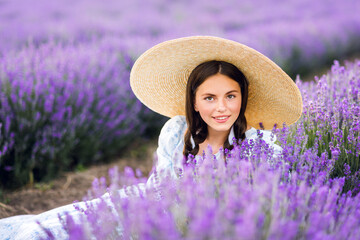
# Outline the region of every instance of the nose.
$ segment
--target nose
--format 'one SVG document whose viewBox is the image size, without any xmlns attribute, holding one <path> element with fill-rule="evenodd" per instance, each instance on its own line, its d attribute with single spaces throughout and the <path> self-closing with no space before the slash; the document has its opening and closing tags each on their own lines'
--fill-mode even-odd
<svg viewBox="0 0 360 240">
<path fill-rule="evenodd" d="M 218 112 L 222 112 L 226 111 L 226 104 L 225 100 L 219 100 L 217 106 L 217 110 Z"/>
</svg>

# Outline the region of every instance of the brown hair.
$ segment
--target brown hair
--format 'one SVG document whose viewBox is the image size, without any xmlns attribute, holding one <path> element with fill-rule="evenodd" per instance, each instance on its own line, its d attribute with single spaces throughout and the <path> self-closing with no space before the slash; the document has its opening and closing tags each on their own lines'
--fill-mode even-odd
<svg viewBox="0 0 360 240">
<path fill-rule="evenodd" d="M 242 72 L 235 66 L 227 62 L 214 60 L 202 63 L 195 68 L 191 73 L 188 80 L 186 88 L 186 119 L 188 127 L 184 137 L 184 148 L 183 155 L 187 158 L 189 154 L 195 156 L 199 150 L 199 145 L 207 139 L 208 131 L 207 125 L 203 120 L 198 112 L 195 111 L 194 106 L 195 97 L 197 88 L 208 78 L 219 73 L 231 78 L 239 84 L 241 91 L 241 108 L 240 113 L 237 119 L 233 124 L 235 137 L 237 141 L 245 139 L 245 132 L 247 128 L 247 124 L 245 116 L 245 112 L 247 104 L 248 94 L 248 81 Z M 224 148 L 230 150 L 234 147 L 229 142 L 227 138 L 224 144 Z M 191 140 L 192 135 L 195 143 L 195 148 L 192 147 Z"/>
</svg>

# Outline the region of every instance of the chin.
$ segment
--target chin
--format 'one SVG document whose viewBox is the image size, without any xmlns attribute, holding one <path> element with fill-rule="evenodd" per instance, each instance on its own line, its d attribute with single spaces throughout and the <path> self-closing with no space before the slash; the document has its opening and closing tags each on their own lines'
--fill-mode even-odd
<svg viewBox="0 0 360 240">
<path fill-rule="evenodd" d="M 214 126 L 212 127 L 215 131 L 220 132 L 226 132 L 230 130 L 232 126 L 232 125 L 228 126 Z"/>
</svg>

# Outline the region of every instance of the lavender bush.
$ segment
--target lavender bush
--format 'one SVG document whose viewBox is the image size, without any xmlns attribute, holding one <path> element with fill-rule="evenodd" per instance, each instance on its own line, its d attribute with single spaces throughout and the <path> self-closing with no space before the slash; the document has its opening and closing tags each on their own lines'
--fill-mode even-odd
<svg viewBox="0 0 360 240">
<path fill-rule="evenodd" d="M 209 150 L 201 161 L 188 159 L 183 169 L 175 169 L 179 176 L 176 181 L 158 173 L 160 180 L 143 192 L 140 183 L 146 181 L 127 167 L 122 174 L 113 169 L 109 172 L 111 183 L 107 188 L 105 177 L 94 181 L 90 196 L 99 197 L 107 191 L 111 194 L 109 199 L 104 198 L 100 204 L 91 206 L 86 210 L 79 221 L 74 221 L 69 214 L 63 224 L 70 237 L 75 239 L 265 239 L 357 239 L 360 234 L 359 226 L 360 222 L 359 164 L 359 132 L 354 128 L 358 127 L 360 76 L 360 60 L 344 68 L 336 62 L 328 75 L 316 79 L 315 83 L 305 83 L 298 79 L 297 83 L 304 97 L 304 114 L 297 124 L 272 131 L 278 136 L 278 142 L 283 148 L 282 154 L 275 157 L 273 149 L 260 138 L 236 144 L 233 150 L 225 153 L 226 160 L 217 161 Z M 120 190 L 121 184 L 136 184 Z M 348 180 L 353 187 L 346 186 Z M 52 236 L 47 228 L 50 240 Z M 329 104 L 333 101 L 336 105 Z"/>
<path fill-rule="evenodd" d="M 303 97 L 304 105 L 304 111 L 302 119 L 296 124 L 292 128 L 291 134 L 284 140 L 284 144 L 289 154 L 303 154 L 309 150 L 326 159 L 333 159 L 335 162 L 334 168 L 331 173 L 331 177 L 345 177 L 346 181 L 344 191 L 352 190 L 357 194 L 360 190 L 360 130 L 360 59 L 351 64 L 348 63 L 347 69 L 336 61 L 327 75 L 315 78 L 315 83 L 311 82 L 303 82 L 298 79 L 297 84 Z M 314 163 L 308 159 L 300 162 L 311 168 Z M 291 163 L 292 166 L 300 163 L 294 159 Z M 324 164 L 322 161 L 315 164 Z"/>
<path fill-rule="evenodd" d="M 30 181 L 46 179 L 54 177 L 58 171 L 70 169 L 80 164 L 84 165 L 108 158 L 117 154 L 138 134 L 142 133 L 144 127 L 141 123 L 140 115 L 146 116 L 146 111 L 133 95 L 129 85 L 129 70 L 134 62 L 120 47 L 114 48 L 106 44 L 94 46 L 85 44 L 79 45 L 63 45 L 55 43 L 47 43 L 38 48 L 32 45 L 17 52 L 4 54 L 0 59 L 0 96 L 1 102 L 0 109 L 1 135 L 0 150 L 1 148 L 0 173 L 1 185 L 7 187 L 17 187 Z"/>
</svg>

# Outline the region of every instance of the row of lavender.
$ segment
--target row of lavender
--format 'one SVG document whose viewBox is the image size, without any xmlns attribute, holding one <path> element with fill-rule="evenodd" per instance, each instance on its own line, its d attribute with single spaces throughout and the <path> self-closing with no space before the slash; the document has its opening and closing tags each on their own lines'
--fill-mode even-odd
<svg viewBox="0 0 360 240">
<path fill-rule="evenodd" d="M 304 115 L 295 126 L 274 130 L 283 151 L 280 156 L 273 156 L 273 150 L 260 138 L 255 141 L 244 141 L 240 145 L 236 145 L 224 161 L 217 162 L 208 151 L 202 163 L 189 161 L 181 171 L 174 169 L 180 176 L 180 180 L 175 180 L 159 172 L 157 182 L 145 191 L 140 185 L 133 185 L 119 191 L 119 185 L 125 182 L 134 184 L 145 180 L 136 178 L 131 169 L 125 169 L 125 173 L 117 173 L 115 168 L 109 172 L 111 184 L 107 189 L 105 178 L 93 182 L 92 196 L 97 197 L 108 191 L 111 196 L 91 206 L 82 217 L 74 222 L 70 215 L 63 222 L 65 231 L 70 235 L 70 239 L 256 239 L 358 239 L 360 235 L 360 196 L 359 192 L 360 188 L 360 130 L 360 60 L 346 69 L 335 62 L 332 72 L 313 83 L 303 83 L 298 79 L 297 83 L 304 96 Z M 53 239 L 51 229 L 47 229 L 48 238 Z"/>
<path fill-rule="evenodd" d="M 125 1 L 109 0 L 105 2 L 98 0 L 86 0 L 51 2 L 44 0 L 33 1 L 14 0 L 1 2 L 0 15 L 0 54 L 11 49 L 19 49 L 28 41 L 34 42 L 37 46 L 51 39 L 69 44 L 116 39 L 114 44 L 119 44 L 116 40 L 121 39 L 121 43 L 131 55 L 136 56 L 154 44 L 168 39 L 192 35 L 214 35 L 231 39 L 248 45 L 263 53 L 275 61 L 289 73 L 294 75 L 306 69 L 313 69 L 327 61 L 332 61 L 352 52 L 360 50 L 360 45 L 358 40 L 360 36 L 360 20 L 358 16 L 360 5 L 357 0 L 342 1 L 338 0 L 301 1 L 291 0 L 287 1 L 279 0 L 272 1 L 260 0 L 253 1 L 249 0 L 242 1 L 230 0 L 223 1 L 209 0 L 199 0 L 195 1 L 185 0 L 176 1 L 170 0 L 157 0 L 145 1 L 141 0 Z"/>
<path fill-rule="evenodd" d="M 52 179 L 59 171 L 72 169 L 77 166 L 108 160 L 128 145 L 137 135 L 142 134 L 146 126 L 142 123 L 151 117 L 146 109 L 137 101 L 130 88 L 129 81 L 129 71 L 133 62 L 122 49 L 103 45 L 62 46 L 58 44 L 50 43 L 37 48 L 30 46 L 15 53 L 9 53 L 0 58 L 0 103 L 0 120 L 2 125 L 0 143 L 0 173 L 1 187 L 17 187 L 36 180 Z"/>
</svg>

